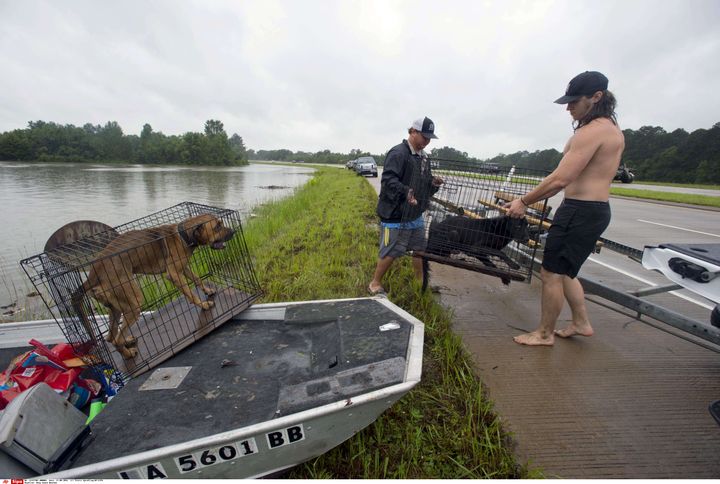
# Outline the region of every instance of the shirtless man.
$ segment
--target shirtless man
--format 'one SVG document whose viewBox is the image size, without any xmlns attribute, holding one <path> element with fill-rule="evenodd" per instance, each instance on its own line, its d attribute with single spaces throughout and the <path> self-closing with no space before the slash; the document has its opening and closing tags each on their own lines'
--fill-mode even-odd
<svg viewBox="0 0 720 484">
<path fill-rule="evenodd" d="M 554 102 L 566 105 L 574 121 L 574 135 L 567 141 L 559 166 L 533 190 L 510 203 L 507 214 L 521 219 L 529 205 L 552 196 L 564 189 L 564 199 L 555 216 L 546 241 L 541 272 L 542 286 L 541 317 L 539 326 L 535 331 L 514 337 L 515 343 L 536 346 L 550 346 L 554 344 L 554 337 L 592 336 L 594 332 L 587 315 L 583 289 L 576 277 L 582 265 L 594 248 L 596 241 L 607 227 L 610 221 L 609 190 L 619 165 L 624 147 L 624 136 L 618 126 L 614 110 L 617 101 L 608 89 L 608 79 L 600 72 L 586 71 L 571 80 L 564 96 Z M 567 300 L 572 312 L 572 321 L 565 329 L 555 330 L 556 321 L 562 309 L 563 299 Z"/>
</svg>

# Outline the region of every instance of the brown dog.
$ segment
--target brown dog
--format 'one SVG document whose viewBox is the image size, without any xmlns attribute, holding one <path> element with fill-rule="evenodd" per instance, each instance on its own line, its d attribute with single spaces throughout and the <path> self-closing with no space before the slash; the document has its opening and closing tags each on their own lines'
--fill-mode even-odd
<svg viewBox="0 0 720 484">
<path fill-rule="evenodd" d="M 188 278 L 208 296 L 214 294 L 215 290 L 204 285 L 199 277 L 193 273 L 189 266 L 190 259 L 195 248 L 204 245 L 219 250 L 233 237 L 235 231 L 224 226 L 218 218 L 207 213 L 187 219 L 176 225 L 166 225 L 148 229 L 129 231 L 112 240 L 97 257 L 97 261 L 92 264 L 87 279 L 72 296 L 72 302 L 90 336 L 96 338 L 82 307 L 83 294 L 88 294 L 109 309 L 109 331 L 105 339 L 113 344 L 124 358 L 133 358 L 137 355 L 136 340 L 126 333 L 139 319 L 144 298 L 141 288 L 136 279 L 135 274 L 164 274 L 171 283 L 180 290 L 187 299 L 204 310 L 209 309 L 215 304 L 211 301 L 203 301 L 192 292 L 188 283 Z"/>
</svg>

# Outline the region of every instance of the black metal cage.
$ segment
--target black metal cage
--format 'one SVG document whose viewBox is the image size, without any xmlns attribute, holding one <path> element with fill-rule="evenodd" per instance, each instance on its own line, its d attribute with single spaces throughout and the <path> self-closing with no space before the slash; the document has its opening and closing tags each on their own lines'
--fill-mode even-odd
<svg viewBox="0 0 720 484">
<path fill-rule="evenodd" d="M 185 202 L 114 228 L 81 238 L 21 261 L 22 266 L 75 351 L 101 375 L 114 375 L 121 383 L 156 366 L 246 308 L 262 295 L 244 237 L 238 211 Z"/>
<path fill-rule="evenodd" d="M 516 167 L 506 168 L 476 162 L 435 159 L 428 159 L 414 167 L 410 185 L 417 204 L 404 203 L 403 222 L 410 222 L 422 216 L 426 232 L 427 244 L 425 251 L 415 251 L 415 255 L 431 261 L 471 270 L 499 277 L 507 285 L 511 280 L 530 282 L 532 273 L 532 262 L 539 244 L 539 236 L 546 226 L 547 209 L 546 200 L 530 205 L 525 219 L 513 219 L 505 215 L 503 204 L 521 196 L 531 190 L 546 176 L 547 172 Z M 433 186 L 432 177 L 439 177 L 444 181 L 439 187 Z"/>
</svg>

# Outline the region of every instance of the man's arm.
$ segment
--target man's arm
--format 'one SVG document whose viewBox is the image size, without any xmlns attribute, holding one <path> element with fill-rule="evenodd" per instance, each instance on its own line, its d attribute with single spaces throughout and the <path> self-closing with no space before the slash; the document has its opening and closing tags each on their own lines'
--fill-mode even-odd
<svg viewBox="0 0 720 484">
<path fill-rule="evenodd" d="M 387 196 L 395 202 L 404 201 L 409 191 L 409 187 L 403 184 L 401 180 L 405 168 L 403 163 L 401 154 L 396 151 L 391 150 L 386 157 L 383 167 L 383 171 L 381 179 L 381 185 L 386 187 Z"/>
<path fill-rule="evenodd" d="M 533 203 L 554 196 L 575 180 L 582 173 L 601 145 L 600 137 L 596 135 L 597 126 L 590 124 L 578 130 L 568 143 L 563 157 L 555 170 L 550 174 L 535 188 L 523 196 L 512 201 L 508 207 L 507 214 L 512 217 L 519 218 L 524 216 L 526 208 Z"/>
</svg>

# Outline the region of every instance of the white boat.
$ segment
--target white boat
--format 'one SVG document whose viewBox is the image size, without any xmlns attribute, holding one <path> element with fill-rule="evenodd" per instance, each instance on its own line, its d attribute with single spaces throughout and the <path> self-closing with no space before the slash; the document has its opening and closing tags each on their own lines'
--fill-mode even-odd
<svg viewBox="0 0 720 484">
<path fill-rule="evenodd" d="M 251 478 L 273 474 L 323 454 L 365 428 L 420 381 L 424 324 L 383 297 L 254 305 L 150 371 L 131 379 L 89 425 L 91 431 L 76 439 L 58 458 L 49 459 L 44 471 L 39 473 L 0 451 L 0 477 L 56 479 L 119 478 Z M 4 369 L 12 358 L 27 349 L 31 337 L 49 346 L 65 340 L 55 320 L 0 324 L 0 362 Z M 10 440 L 3 443 L 28 447 L 29 443 Z"/>
<path fill-rule="evenodd" d="M 661 244 L 657 246 L 647 246 L 643 253 L 642 262 L 644 268 L 660 272 L 671 281 L 716 303 L 720 303 L 720 244 Z"/>
</svg>

